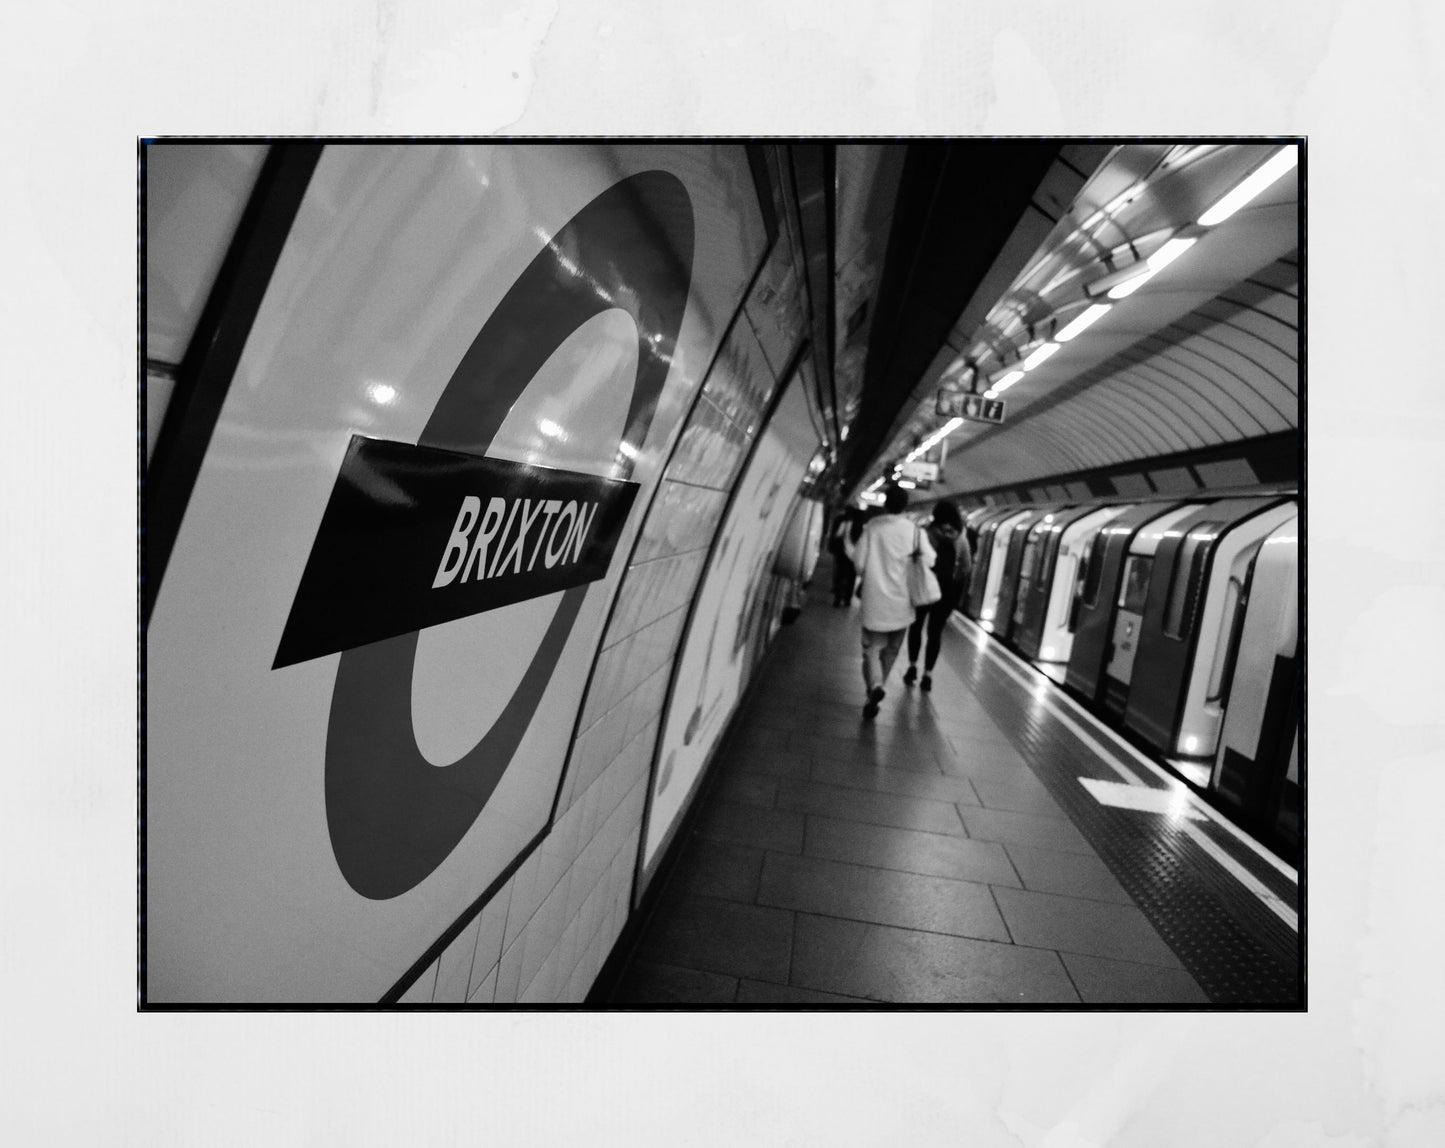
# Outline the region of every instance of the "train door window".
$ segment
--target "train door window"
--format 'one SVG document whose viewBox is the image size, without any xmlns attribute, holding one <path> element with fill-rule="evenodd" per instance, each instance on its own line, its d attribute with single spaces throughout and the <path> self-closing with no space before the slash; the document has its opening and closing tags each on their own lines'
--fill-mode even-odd
<svg viewBox="0 0 1445 1148">
<path fill-rule="evenodd" d="M 1049 532 L 1043 551 L 1041 567 L 1045 570 L 1053 568 L 1056 564 L 1062 537 L 1064 530 L 1060 528 Z"/>
<path fill-rule="evenodd" d="M 1040 541 L 1037 535 L 1031 534 L 1026 542 L 1020 566 L 1020 574 L 1017 598 L 1020 603 L 1026 598 L 1028 591 L 1037 572 L 1041 550 Z"/>
<path fill-rule="evenodd" d="M 1215 522 L 1201 524 L 1187 535 L 1176 558 L 1163 629 L 1165 636 L 1175 640 L 1182 640 L 1192 632 L 1202 595 L 1204 573 L 1212 542 L 1217 536 L 1222 524 Z"/>
<path fill-rule="evenodd" d="M 1226 588 L 1226 603 L 1223 615 L 1223 622 L 1228 631 L 1221 658 L 1217 652 L 1216 661 L 1206 693 L 1206 701 L 1213 703 L 1228 702 L 1236 667 L 1255 569 L 1255 563 L 1262 543 L 1255 543 L 1249 555 L 1243 581 L 1231 575 Z"/>
<path fill-rule="evenodd" d="M 1101 530 L 1095 536 L 1091 543 L 1082 574 L 1083 579 L 1082 594 L 1084 605 L 1091 608 L 1097 606 L 1102 574 L 1104 553 L 1107 543 L 1106 532 Z"/>
<path fill-rule="evenodd" d="M 1076 633 L 1081 609 L 1085 607 L 1093 608 L 1097 603 L 1103 556 L 1102 544 L 1106 533 L 1101 529 L 1091 541 L 1090 546 L 1076 572 L 1076 581 L 1073 598 L 1066 624 L 1068 633 Z"/>
<path fill-rule="evenodd" d="M 1118 603 L 1120 608 L 1134 613 L 1143 614 L 1154 560 L 1152 555 L 1133 555 L 1128 559 L 1120 597 Z"/>
</svg>

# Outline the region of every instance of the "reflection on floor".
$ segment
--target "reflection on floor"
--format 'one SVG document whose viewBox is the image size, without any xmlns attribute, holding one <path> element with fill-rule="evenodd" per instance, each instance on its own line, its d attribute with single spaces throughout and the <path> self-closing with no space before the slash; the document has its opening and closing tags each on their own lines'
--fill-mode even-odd
<svg viewBox="0 0 1445 1148">
<path fill-rule="evenodd" d="M 614 1003 L 854 1005 L 880 1002 L 1063 1005 L 1248 1003 L 1298 1006 L 1298 939 L 1282 919 L 1293 913 L 1294 886 L 1231 835 L 1177 807 L 1179 797 L 1152 780 L 1132 802 L 1106 800 L 1122 773 L 1076 735 L 1044 692 L 1058 689 L 1041 677 L 1004 673 L 984 647 L 994 640 L 947 631 L 931 694 L 901 684 L 906 654 L 895 668 L 877 721 L 863 723 L 857 608 L 832 610 L 816 588 L 828 580 L 822 568 L 812 601 L 796 624 L 782 633 L 719 759 L 699 817 L 614 997 Z M 1243 866 L 1265 893 L 1252 894 L 1221 866 Z"/>
</svg>

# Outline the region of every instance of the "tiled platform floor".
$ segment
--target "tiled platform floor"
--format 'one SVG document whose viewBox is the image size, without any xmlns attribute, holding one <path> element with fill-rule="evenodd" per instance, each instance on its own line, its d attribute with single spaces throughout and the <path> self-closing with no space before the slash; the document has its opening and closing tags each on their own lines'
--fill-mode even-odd
<svg viewBox="0 0 1445 1148">
<path fill-rule="evenodd" d="M 995 669 L 977 645 L 949 629 L 930 695 L 901 684 L 906 654 L 895 667 L 876 721 L 862 723 L 857 608 L 833 610 L 820 590 L 828 571 L 820 569 L 813 598 L 797 623 L 783 631 L 721 757 L 698 819 L 614 998 L 614 1003 L 824 1005 L 912 1003 L 1075 1005 L 1248 1003 L 1294 1005 L 1298 980 L 1289 954 L 1252 941 L 1250 934 L 1270 927 L 1229 882 L 1165 817 L 1097 806 L 1077 776 L 1116 777 L 1088 760 L 1026 686 Z M 1230 921 L 1219 944 L 1245 943 L 1257 964 L 1220 979 L 1208 950 L 1221 914 Z M 1161 842 L 1181 857 L 1172 869 L 1152 855 Z"/>
</svg>

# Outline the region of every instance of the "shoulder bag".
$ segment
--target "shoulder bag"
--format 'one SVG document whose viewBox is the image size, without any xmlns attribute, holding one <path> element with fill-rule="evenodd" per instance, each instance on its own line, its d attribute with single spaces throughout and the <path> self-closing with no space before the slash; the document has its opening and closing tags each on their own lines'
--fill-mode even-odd
<svg viewBox="0 0 1445 1148">
<path fill-rule="evenodd" d="M 937 603 L 941 597 L 941 591 L 936 577 L 932 569 L 923 562 L 919 528 L 915 525 L 915 546 L 910 558 L 910 565 L 908 575 L 908 587 L 910 602 L 916 608 L 924 608 Z"/>
</svg>

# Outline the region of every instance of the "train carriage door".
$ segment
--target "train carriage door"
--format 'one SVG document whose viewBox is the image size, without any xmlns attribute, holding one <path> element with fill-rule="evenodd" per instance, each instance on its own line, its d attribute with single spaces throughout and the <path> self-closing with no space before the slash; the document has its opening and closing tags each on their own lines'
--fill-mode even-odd
<svg viewBox="0 0 1445 1148">
<path fill-rule="evenodd" d="M 1132 682 L 1135 662 L 1142 634 L 1145 611 L 1150 595 L 1156 557 L 1161 544 L 1176 525 L 1200 509 L 1200 504 L 1192 503 L 1180 506 L 1157 518 L 1141 530 L 1130 545 L 1123 569 L 1112 633 L 1111 649 L 1104 668 L 1104 706 L 1109 713 L 1119 717 L 1124 713 Z"/>
<path fill-rule="evenodd" d="M 1265 538 L 1255 558 L 1238 641 L 1219 687 L 1227 704 L 1210 781 L 1211 790 L 1265 831 L 1281 831 L 1286 839 L 1298 835 L 1298 777 L 1291 779 L 1286 761 L 1297 733 L 1298 695 L 1298 518 L 1292 507 L 1289 518 Z"/>
<path fill-rule="evenodd" d="M 1180 522 L 1160 543 L 1158 575 L 1150 589 L 1140 627 L 1138 654 L 1140 669 L 1137 686 L 1130 691 L 1124 716 L 1125 724 L 1162 752 L 1184 757 L 1212 757 L 1222 708 L 1211 702 L 1212 712 L 1205 708 L 1206 680 L 1214 666 L 1216 680 L 1229 634 L 1219 633 L 1227 603 L 1240 601 L 1252 547 L 1290 511 L 1275 498 L 1244 498 L 1220 501 L 1189 520 Z"/>
<path fill-rule="evenodd" d="M 1019 603 L 1027 598 L 1041 558 L 1045 533 L 1057 517 L 1057 508 L 1041 508 L 1037 515 L 1018 528 L 1013 536 L 1002 582 L 997 612 L 999 636 L 1010 639 L 1017 619 Z"/>
<path fill-rule="evenodd" d="M 1087 560 L 1103 526 L 1132 507 L 1126 506 L 1086 509 L 1083 516 L 1066 525 L 1059 533 L 1058 548 L 1048 589 L 1042 596 L 1043 603 L 1038 621 L 1038 636 L 1034 653 L 1035 660 L 1041 663 L 1068 663 L 1071 654 L 1078 607 L 1084 595 L 1090 569 Z"/>
<path fill-rule="evenodd" d="M 1027 508 L 1004 519 L 995 531 L 989 551 L 988 570 L 979 602 L 978 621 L 991 631 L 998 629 L 995 619 L 1000 619 L 999 608 L 1000 594 L 1008 567 L 1008 558 L 1015 531 L 1031 522 L 1039 511 Z"/>
<path fill-rule="evenodd" d="M 1070 524 L 1093 512 L 1096 508 L 1085 506 L 1050 514 L 1041 525 L 1039 540 L 1032 556 L 1026 550 L 1014 611 L 1012 634 L 1015 645 L 1026 657 L 1034 658 L 1039 652 L 1042 629 L 1061 552 L 1063 535 Z"/>
<path fill-rule="evenodd" d="M 1066 684 L 1092 704 L 1097 700 L 1104 676 L 1103 668 L 1109 654 L 1117 591 L 1130 545 L 1139 529 L 1179 504 L 1171 501 L 1142 504 L 1121 514 L 1102 528 L 1090 546 L 1079 597 L 1070 616 L 1073 641 L 1066 672 Z"/>
<path fill-rule="evenodd" d="M 974 566 L 970 581 L 965 611 L 968 616 L 976 620 L 980 618 L 985 592 L 987 588 L 994 546 L 994 539 L 1003 522 L 1017 516 L 1019 512 L 1017 506 L 994 510 L 979 521 L 976 546 L 974 552 Z"/>
</svg>

